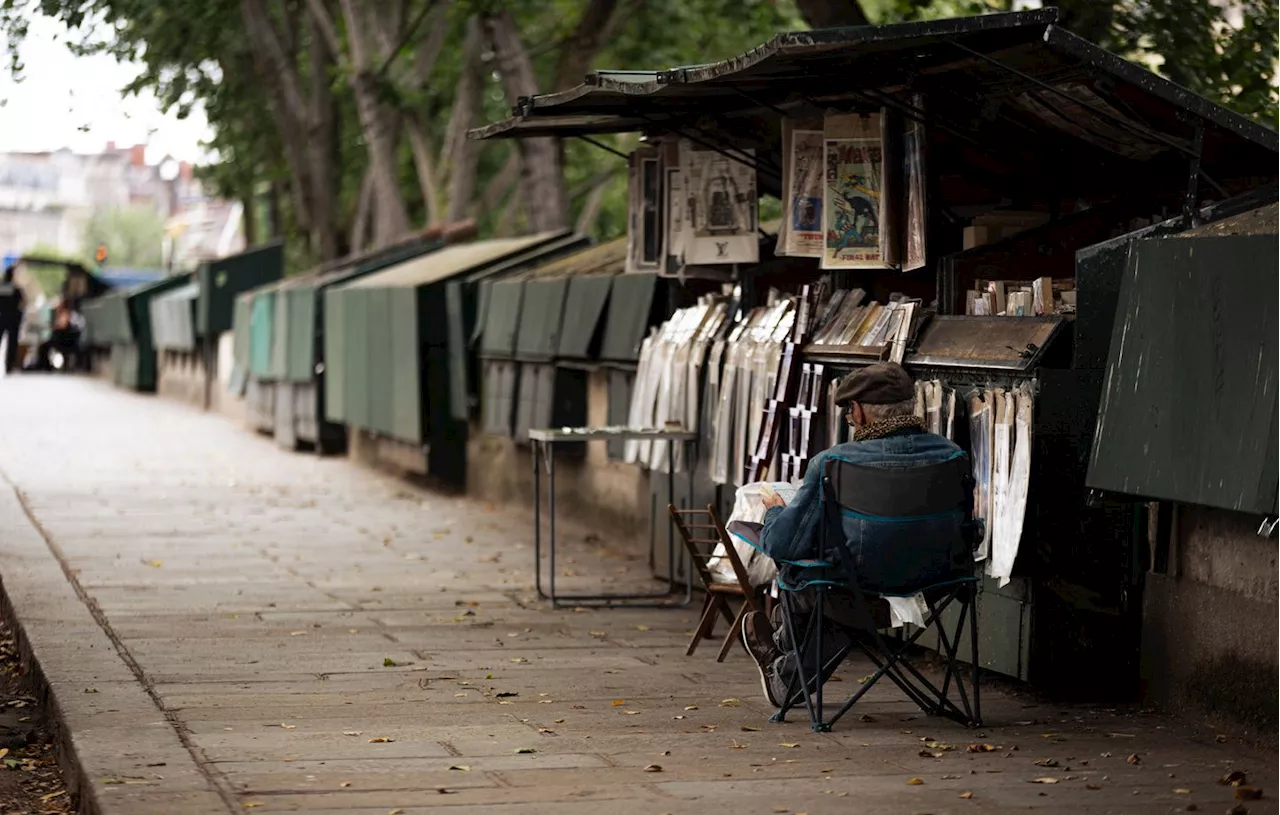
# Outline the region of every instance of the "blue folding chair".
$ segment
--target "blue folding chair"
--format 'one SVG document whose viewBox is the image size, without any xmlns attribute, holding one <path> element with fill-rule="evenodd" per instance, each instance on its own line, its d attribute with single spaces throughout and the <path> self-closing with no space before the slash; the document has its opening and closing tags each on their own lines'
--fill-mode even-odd
<svg viewBox="0 0 1280 815">
<path fill-rule="evenodd" d="M 978 585 L 972 549 L 981 536 L 981 525 L 971 518 L 972 481 L 967 456 L 960 454 L 946 462 L 908 467 L 867 466 L 833 458 L 825 460 L 821 500 L 822 520 L 817 559 L 781 564 L 779 578 L 784 622 L 793 650 L 795 670 L 788 693 L 771 721 L 784 722 L 787 712 L 803 700 L 814 731 L 827 731 L 885 676 L 926 713 L 950 718 L 970 727 L 981 727 L 979 660 L 976 603 Z M 856 647 L 876 665 L 875 671 L 832 717 L 824 719 L 823 684 Z M 887 637 L 873 615 L 871 603 L 889 597 L 908 597 L 922 593 L 928 612 L 925 627 Z M 853 641 L 824 656 L 825 607 L 833 590 L 847 594 L 857 624 Z M 927 631 L 936 630 L 945 672 L 939 688 L 910 662 L 915 644 Z M 970 642 L 971 678 L 966 681 L 956 656 L 966 627 Z M 801 626 L 794 593 L 810 589 L 814 595 L 812 612 Z M 950 631 L 942 614 L 954 604 L 959 612 Z"/>
</svg>

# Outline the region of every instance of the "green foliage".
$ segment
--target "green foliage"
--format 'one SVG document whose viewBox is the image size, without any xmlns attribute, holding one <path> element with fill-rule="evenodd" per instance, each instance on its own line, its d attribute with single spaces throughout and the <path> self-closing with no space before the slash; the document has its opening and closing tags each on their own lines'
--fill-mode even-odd
<svg viewBox="0 0 1280 815">
<path fill-rule="evenodd" d="M 123 208 L 97 211 L 90 219 L 85 228 L 84 245 L 84 255 L 93 256 L 97 247 L 103 245 L 107 247 L 109 265 L 117 266 L 147 268 L 158 268 L 162 265 L 164 226 L 161 216 L 153 209 L 142 206 L 132 206 Z"/>
</svg>

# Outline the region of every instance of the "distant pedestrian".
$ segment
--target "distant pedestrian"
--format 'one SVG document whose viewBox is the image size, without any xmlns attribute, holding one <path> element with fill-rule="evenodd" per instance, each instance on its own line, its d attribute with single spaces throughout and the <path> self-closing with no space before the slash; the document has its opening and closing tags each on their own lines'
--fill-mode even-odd
<svg viewBox="0 0 1280 815">
<path fill-rule="evenodd" d="M 15 266 L 10 265 L 4 271 L 0 281 L 0 340 L 6 347 L 4 362 L 5 373 L 11 373 L 16 366 L 19 340 L 19 331 L 25 306 L 25 298 L 21 289 L 14 281 Z"/>
</svg>

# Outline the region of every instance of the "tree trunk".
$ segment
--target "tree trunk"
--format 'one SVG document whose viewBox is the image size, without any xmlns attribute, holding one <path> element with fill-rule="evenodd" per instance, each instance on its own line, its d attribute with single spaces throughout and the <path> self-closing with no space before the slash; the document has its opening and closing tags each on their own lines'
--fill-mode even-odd
<svg viewBox="0 0 1280 815">
<path fill-rule="evenodd" d="M 601 48 L 611 35 L 616 10 L 619 4 L 618 0 L 590 0 L 570 38 L 562 46 L 555 76 L 554 90 L 561 90 L 573 87 L 583 82 Z"/>
<path fill-rule="evenodd" d="M 521 157 L 518 150 L 512 149 L 505 164 L 490 180 L 480 197 L 479 206 L 482 214 L 491 211 L 498 206 L 516 184 L 521 176 Z"/>
<path fill-rule="evenodd" d="M 529 211 L 528 226 L 534 232 L 566 230 L 570 224 L 568 201 L 565 189 L 560 151 L 556 139 L 539 137 L 519 140 L 524 197 Z M 495 56 L 496 65 L 508 102 L 514 106 L 520 98 L 537 94 L 537 84 L 531 60 L 510 13 L 503 11 L 485 16 L 484 27 Z"/>
<path fill-rule="evenodd" d="M 428 141 L 425 131 L 414 112 L 406 112 L 403 117 L 408 136 L 426 211 L 426 222 L 428 226 L 439 223 L 441 206 L 439 198 L 439 187 L 437 173 L 432 156 L 432 149 Z"/>
<path fill-rule="evenodd" d="M 1107 48 L 1115 46 L 1112 28 L 1115 15 L 1115 2 L 1099 2 L 1099 0 L 1061 0 L 1052 4 L 1059 8 L 1061 26 L 1076 35 Z"/>
<path fill-rule="evenodd" d="M 257 216 L 256 197 L 253 189 L 254 185 L 250 183 L 246 192 L 241 196 L 243 229 L 246 246 L 252 247 L 259 243 Z"/>
<path fill-rule="evenodd" d="M 342 233 L 337 198 L 341 184 L 340 164 L 338 152 L 339 126 L 329 76 L 337 55 L 322 36 L 319 22 L 314 15 L 307 15 L 310 99 L 308 114 L 308 154 L 313 182 L 312 199 L 312 219 L 318 251 L 318 259 L 322 262 L 341 256 L 343 247 Z"/>
<path fill-rule="evenodd" d="M 374 180 L 375 221 L 374 242 L 379 246 L 392 242 L 409 231 L 409 221 L 398 178 L 397 143 L 393 114 L 382 101 L 378 76 L 374 73 L 367 38 L 371 30 L 359 0 L 340 0 L 346 24 L 348 46 L 353 73 L 351 82 Z"/>
<path fill-rule="evenodd" d="M 814 29 L 869 25 L 870 21 L 858 0 L 796 0 L 796 5 L 806 23 Z"/>
<path fill-rule="evenodd" d="M 373 182 L 371 174 L 367 169 L 362 179 L 356 207 L 351 226 L 350 250 L 353 254 L 361 252 L 365 249 L 368 241 L 368 224 L 371 212 L 372 202 Z"/>
<path fill-rule="evenodd" d="M 476 189 L 476 180 L 481 143 L 467 138 L 466 132 L 475 125 L 483 103 L 483 67 L 482 62 L 483 34 L 479 20 L 474 17 L 468 19 L 463 47 L 461 72 L 442 149 L 441 163 L 448 175 L 448 210 L 445 221 L 456 222 L 465 219 L 471 210 Z"/>
</svg>

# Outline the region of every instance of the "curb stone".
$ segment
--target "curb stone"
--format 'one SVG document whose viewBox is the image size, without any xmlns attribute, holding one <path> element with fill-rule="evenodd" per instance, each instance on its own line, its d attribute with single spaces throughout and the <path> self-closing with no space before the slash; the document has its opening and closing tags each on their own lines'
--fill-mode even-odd
<svg viewBox="0 0 1280 815">
<path fill-rule="evenodd" d="M 30 519 L 15 488 L 0 474 L 0 604 L 11 623 L 22 665 L 53 726 L 58 758 L 69 793 L 78 800 L 80 815 L 223 815 L 234 810 L 232 801 L 201 768 L 164 712 L 160 709 L 76 589 L 50 544 Z"/>
</svg>

